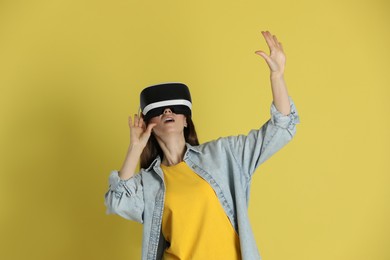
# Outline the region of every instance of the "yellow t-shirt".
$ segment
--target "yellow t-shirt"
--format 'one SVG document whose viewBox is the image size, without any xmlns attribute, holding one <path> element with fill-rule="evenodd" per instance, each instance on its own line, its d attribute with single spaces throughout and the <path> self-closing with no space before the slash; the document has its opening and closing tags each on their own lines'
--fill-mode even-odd
<svg viewBox="0 0 390 260">
<path fill-rule="evenodd" d="M 162 223 L 162 231 L 165 238 L 171 245 L 165 250 L 163 260 L 197 260 L 212 260 L 214 259 L 235 260 L 241 259 L 239 239 L 237 234 L 224 211 L 220 202 L 211 186 L 202 178 L 195 173 L 184 161 L 174 166 L 167 166 L 161 165 L 163 171 L 166 188 L 165 202 Z"/>
</svg>

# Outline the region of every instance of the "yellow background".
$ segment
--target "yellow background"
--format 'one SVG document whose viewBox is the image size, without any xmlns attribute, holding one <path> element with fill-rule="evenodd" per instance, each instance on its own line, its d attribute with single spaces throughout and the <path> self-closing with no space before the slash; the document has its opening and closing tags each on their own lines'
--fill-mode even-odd
<svg viewBox="0 0 390 260">
<path fill-rule="evenodd" d="M 286 80 L 301 117 L 296 138 L 267 162 L 261 166 L 253 180 L 249 213 L 257 243 L 264 260 L 390 260 L 390 159 L 389 117 L 390 3 L 384 0 L 341 0 L 318 1 L 307 0 L 243 1 L 156 1 L 38 0 L 32 1 L 0 1 L 0 206 L 0 252 L 2 259 L 140 259 L 142 226 L 105 213 L 103 199 L 110 170 L 121 167 L 129 140 L 127 116 L 137 111 L 140 90 L 147 85 L 167 81 L 182 81 L 191 87 L 194 105 L 194 118 L 201 142 L 229 135 L 245 133 L 268 120 L 271 97 L 268 67 L 262 58 L 253 53 L 257 50 L 268 50 L 260 31 L 269 30 L 283 42 L 287 57 Z"/>
</svg>

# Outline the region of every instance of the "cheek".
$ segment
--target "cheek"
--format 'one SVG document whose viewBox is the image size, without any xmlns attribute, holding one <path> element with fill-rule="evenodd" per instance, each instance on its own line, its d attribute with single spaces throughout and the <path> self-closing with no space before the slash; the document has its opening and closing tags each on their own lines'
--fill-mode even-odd
<svg viewBox="0 0 390 260">
<path fill-rule="evenodd" d="M 185 116 L 180 114 L 180 116 L 179 114 L 177 118 L 182 122 L 185 123 L 186 121 L 186 117 Z"/>
<path fill-rule="evenodd" d="M 159 121 L 159 117 L 155 117 L 151 118 L 148 122 L 148 124 L 153 123 L 158 123 Z"/>
</svg>

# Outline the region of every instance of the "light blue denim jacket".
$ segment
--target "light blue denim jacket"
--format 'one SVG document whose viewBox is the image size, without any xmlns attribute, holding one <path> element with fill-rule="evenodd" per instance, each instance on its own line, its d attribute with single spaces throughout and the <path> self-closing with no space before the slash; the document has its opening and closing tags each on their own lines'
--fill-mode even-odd
<svg viewBox="0 0 390 260">
<path fill-rule="evenodd" d="M 254 260 L 260 258 L 248 217 L 248 204 L 251 178 L 257 167 L 290 141 L 296 132 L 296 124 L 300 122 L 293 100 L 289 97 L 291 110 L 290 114 L 286 116 L 280 113 L 272 102 L 271 107 L 271 118 L 260 129 L 251 131 L 246 135 L 230 136 L 196 146 L 187 145 L 183 161 L 212 186 L 228 218 L 239 235 L 242 256 L 242 260 Z M 113 171 L 109 178 L 109 189 L 105 195 L 105 203 L 107 207 L 107 214 L 114 213 L 128 219 L 143 223 L 142 260 L 149 260 L 161 259 L 166 243 L 161 231 L 162 217 L 163 213 L 165 189 L 163 173 L 160 167 L 161 160 L 158 156 L 147 169 L 141 169 L 139 173 L 127 180 L 120 180 L 117 171 Z"/>
</svg>

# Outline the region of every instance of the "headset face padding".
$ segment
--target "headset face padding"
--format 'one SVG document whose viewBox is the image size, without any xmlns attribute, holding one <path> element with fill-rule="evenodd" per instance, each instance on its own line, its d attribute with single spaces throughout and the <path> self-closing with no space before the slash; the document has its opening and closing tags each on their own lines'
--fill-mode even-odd
<svg viewBox="0 0 390 260">
<path fill-rule="evenodd" d="M 140 95 L 140 100 L 141 110 L 145 120 L 147 121 L 153 117 L 161 115 L 167 107 L 171 109 L 173 113 L 187 115 L 191 115 L 191 110 L 192 106 L 190 93 L 188 88 L 185 84 L 181 83 L 163 83 L 147 87 L 143 90 Z"/>
</svg>

